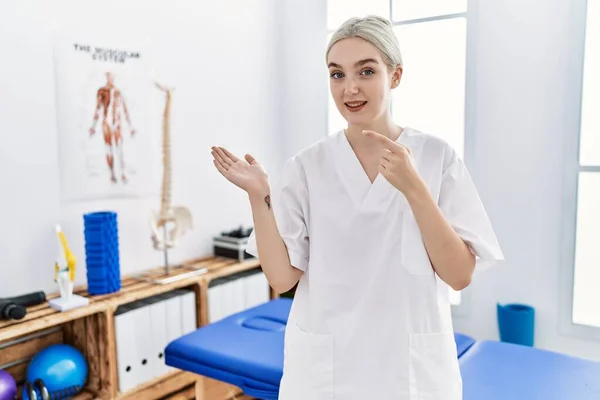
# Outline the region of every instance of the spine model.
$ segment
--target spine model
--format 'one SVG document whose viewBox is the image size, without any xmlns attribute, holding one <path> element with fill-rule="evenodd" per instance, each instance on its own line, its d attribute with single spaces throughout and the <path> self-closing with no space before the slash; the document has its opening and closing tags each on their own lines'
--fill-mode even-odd
<svg viewBox="0 0 600 400">
<path fill-rule="evenodd" d="M 193 222 L 191 213 L 189 209 L 184 206 L 172 206 L 172 170 L 171 147 L 171 135 L 170 126 L 172 94 L 173 90 L 157 83 L 156 85 L 166 96 L 166 100 L 163 115 L 163 173 L 160 211 L 153 213 L 151 217 L 152 239 L 154 248 L 158 250 L 166 250 L 175 247 L 179 239 L 185 232 L 193 227 Z"/>
</svg>

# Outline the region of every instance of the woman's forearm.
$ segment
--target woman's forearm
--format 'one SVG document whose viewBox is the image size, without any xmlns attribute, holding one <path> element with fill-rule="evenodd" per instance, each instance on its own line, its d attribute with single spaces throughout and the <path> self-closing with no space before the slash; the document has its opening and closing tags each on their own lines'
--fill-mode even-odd
<svg viewBox="0 0 600 400">
<path fill-rule="evenodd" d="M 439 276 L 455 290 L 462 290 L 470 284 L 475 264 L 475 257 L 466 244 L 450 225 L 431 195 L 424 183 L 406 196 L 418 225 L 428 254 L 434 269 Z"/>
<path fill-rule="evenodd" d="M 260 263 L 270 285 L 276 292 L 283 293 L 293 288 L 302 275 L 302 271 L 296 268 L 291 265 L 288 252 L 284 242 L 278 230 L 270 201 L 270 192 L 267 186 L 265 188 L 249 195 L 253 218 L 254 226 L 254 231 Z"/>
</svg>

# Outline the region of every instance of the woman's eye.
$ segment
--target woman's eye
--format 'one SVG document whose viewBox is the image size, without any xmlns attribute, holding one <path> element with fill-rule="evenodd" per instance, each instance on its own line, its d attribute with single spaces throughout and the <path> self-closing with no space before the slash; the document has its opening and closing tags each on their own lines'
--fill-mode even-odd
<svg viewBox="0 0 600 400">
<path fill-rule="evenodd" d="M 374 71 L 371 69 L 365 69 L 367 70 L 363 70 L 361 73 L 368 76 L 374 74 Z"/>
<path fill-rule="evenodd" d="M 340 72 L 334 72 L 330 74 L 330 78 L 331 77 L 335 79 L 338 79 L 342 77 L 344 75 Z"/>
</svg>

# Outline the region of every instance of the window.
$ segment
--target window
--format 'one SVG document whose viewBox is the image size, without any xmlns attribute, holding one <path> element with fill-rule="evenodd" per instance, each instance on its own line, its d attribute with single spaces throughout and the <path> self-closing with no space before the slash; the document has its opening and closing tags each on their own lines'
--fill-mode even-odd
<svg viewBox="0 0 600 400">
<path fill-rule="evenodd" d="M 443 136 L 462 156 L 464 131 L 464 124 L 466 44 L 466 25 L 464 17 L 450 19 L 434 20 L 424 23 L 400 25 L 395 28 L 400 44 L 405 66 L 400 86 L 395 91 L 392 106 L 392 112 L 397 123 L 410 126 L 434 134 Z"/>
<path fill-rule="evenodd" d="M 587 0 L 587 10 L 583 70 L 578 158 L 576 198 L 575 204 L 576 212 L 574 235 L 574 247 L 571 260 L 573 267 L 573 284 L 571 319 L 572 324 L 600 328 L 600 248 L 599 244 L 600 230 L 600 117 L 597 108 L 600 103 L 600 0 Z"/>
<path fill-rule="evenodd" d="M 341 23 L 353 16 L 361 17 L 370 14 L 374 14 L 389 18 L 392 22 L 398 39 L 403 57 L 404 66 L 402 79 L 400 85 L 394 92 L 392 103 L 392 113 L 395 121 L 402 126 L 408 126 L 440 136 L 454 147 L 462 157 L 464 153 L 466 84 L 466 36 L 467 0 L 328 0 L 328 14 L 327 18 L 328 40 Z M 333 133 L 346 126 L 330 94 L 328 115 L 329 119 L 329 134 Z M 456 305 L 461 304 L 461 292 L 451 291 L 451 304 Z"/>
</svg>

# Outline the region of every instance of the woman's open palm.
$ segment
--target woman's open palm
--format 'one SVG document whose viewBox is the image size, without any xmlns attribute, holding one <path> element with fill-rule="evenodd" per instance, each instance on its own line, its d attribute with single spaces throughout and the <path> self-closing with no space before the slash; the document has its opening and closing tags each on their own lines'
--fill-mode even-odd
<svg viewBox="0 0 600 400">
<path fill-rule="evenodd" d="M 267 176 L 261 164 L 256 161 L 251 155 L 245 154 L 245 160 L 241 160 L 224 148 L 213 146 L 211 154 L 214 158 L 213 162 L 218 171 L 227 179 L 234 184 L 249 193 L 260 190 L 267 185 Z"/>
</svg>

